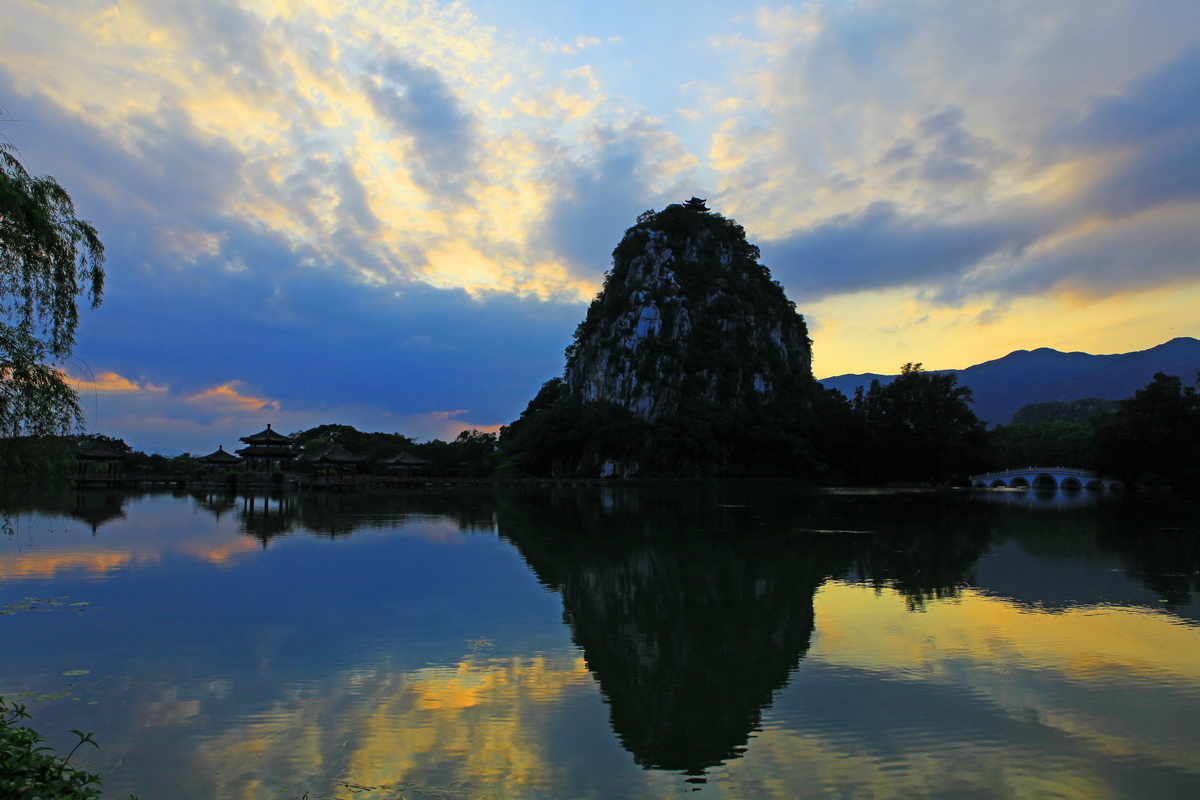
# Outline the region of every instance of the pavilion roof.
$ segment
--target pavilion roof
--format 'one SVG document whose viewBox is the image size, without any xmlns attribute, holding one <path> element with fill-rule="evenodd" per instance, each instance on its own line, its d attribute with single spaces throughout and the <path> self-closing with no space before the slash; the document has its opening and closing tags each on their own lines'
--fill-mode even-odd
<svg viewBox="0 0 1200 800">
<path fill-rule="evenodd" d="M 401 453 L 381 460 L 379 463 L 393 465 L 412 465 L 414 466 L 428 464 L 428 460 L 413 455 L 407 452 Z"/>
<path fill-rule="evenodd" d="M 229 464 L 240 463 L 243 459 L 238 456 L 223 450 L 223 445 L 220 445 L 218 450 L 208 455 L 196 459 L 201 462 L 213 464 Z"/>
<path fill-rule="evenodd" d="M 268 423 L 267 428 L 261 432 L 245 437 L 241 437 L 240 441 L 249 445 L 276 444 L 292 444 L 291 438 L 272 430 L 270 422 Z"/>
<path fill-rule="evenodd" d="M 294 458 L 297 454 L 290 442 L 283 444 L 260 444 L 256 443 L 244 448 L 234 451 L 240 456 L 244 458 L 260 458 L 278 456 L 290 457 Z"/>
<path fill-rule="evenodd" d="M 334 444 L 317 454 L 305 458 L 316 463 L 339 463 L 343 464 L 356 463 L 366 460 L 366 456 L 354 453 L 345 449 L 340 445 Z"/>
<path fill-rule="evenodd" d="M 124 459 L 126 453 L 118 451 L 101 442 L 97 442 L 80 451 L 75 454 L 76 459 L 80 460 L 103 461 L 118 461 Z"/>
</svg>

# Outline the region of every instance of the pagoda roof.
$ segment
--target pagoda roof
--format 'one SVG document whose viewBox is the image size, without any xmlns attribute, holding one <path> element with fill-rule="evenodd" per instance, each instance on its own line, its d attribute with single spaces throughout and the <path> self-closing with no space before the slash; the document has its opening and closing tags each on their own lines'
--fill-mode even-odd
<svg viewBox="0 0 1200 800">
<path fill-rule="evenodd" d="M 243 459 L 238 456 L 223 450 L 223 445 L 220 445 L 218 450 L 208 455 L 198 458 L 197 460 L 205 463 L 228 464 L 240 463 Z"/>
<path fill-rule="evenodd" d="M 429 464 L 428 460 L 415 456 L 407 452 L 401 453 L 381 460 L 379 463 L 393 465 L 420 465 Z"/>
<path fill-rule="evenodd" d="M 306 459 L 317 463 L 357 463 L 366 460 L 366 456 L 354 453 L 347 450 L 338 444 L 334 444 L 318 454 L 307 456 Z"/>
<path fill-rule="evenodd" d="M 292 442 L 291 438 L 272 430 L 270 422 L 268 423 L 267 428 L 261 432 L 248 436 L 239 438 L 240 441 L 249 445 L 266 444 L 286 444 L 290 445 Z"/>
<path fill-rule="evenodd" d="M 244 458 L 259 458 L 275 456 L 295 457 L 297 453 L 292 447 L 290 440 L 285 444 L 260 444 L 256 443 L 244 448 L 234 451 L 240 456 Z"/>
<path fill-rule="evenodd" d="M 81 460 L 104 461 L 116 461 L 124 459 L 126 453 L 121 452 L 114 449 L 103 443 L 97 442 L 80 451 L 75 454 L 76 459 Z"/>
</svg>

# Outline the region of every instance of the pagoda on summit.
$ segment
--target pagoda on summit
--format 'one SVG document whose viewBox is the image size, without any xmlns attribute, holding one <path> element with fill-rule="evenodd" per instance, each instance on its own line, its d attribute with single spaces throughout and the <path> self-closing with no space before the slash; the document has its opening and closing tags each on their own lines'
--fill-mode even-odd
<svg viewBox="0 0 1200 800">
<path fill-rule="evenodd" d="M 249 471 L 258 471 L 285 470 L 296 456 L 293 442 L 289 437 L 272 430 L 270 422 L 264 431 L 239 439 L 247 446 L 235 452 L 245 460 Z"/>
</svg>

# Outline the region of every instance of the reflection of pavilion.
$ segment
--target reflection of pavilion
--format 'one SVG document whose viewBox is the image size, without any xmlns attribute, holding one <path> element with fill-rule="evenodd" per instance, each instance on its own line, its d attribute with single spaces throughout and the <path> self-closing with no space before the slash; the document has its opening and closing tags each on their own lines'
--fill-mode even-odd
<svg viewBox="0 0 1200 800">
<path fill-rule="evenodd" d="M 237 496 L 234 491 L 200 491 L 192 492 L 192 496 L 199 507 L 213 514 L 214 518 L 219 521 L 225 513 L 235 508 Z"/>
<path fill-rule="evenodd" d="M 74 508 L 67 512 L 70 516 L 87 524 L 95 535 L 98 529 L 109 522 L 126 518 L 123 507 L 127 497 L 123 492 L 111 491 L 102 492 L 94 491 L 76 491 Z"/>
<path fill-rule="evenodd" d="M 243 496 L 240 517 L 240 527 L 243 532 L 261 540 L 264 550 L 271 539 L 289 533 L 293 525 L 295 496 L 285 492 L 273 495 L 262 495 L 248 494 Z"/>
<path fill-rule="evenodd" d="M 241 437 L 240 441 L 246 444 L 246 447 L 235 452 L 245 460 L 248 470 L 257 471 L 285 470 L 296 456 L 293 448 L 294 444 L 290 438 L 272 430 L 269 423 L 265 430 L 247 437 Z"/>
</svg>

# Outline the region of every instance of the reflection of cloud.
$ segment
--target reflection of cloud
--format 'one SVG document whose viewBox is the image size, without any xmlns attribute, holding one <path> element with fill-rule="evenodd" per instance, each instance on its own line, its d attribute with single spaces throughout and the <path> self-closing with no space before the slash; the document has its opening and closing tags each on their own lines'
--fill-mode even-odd
<svg viewBox="0 0 1200 800">
<path fill-rule="evenodd" d="M 33 578 L 44 579 L 66 572 L 83 571 L 101 575 L 108 574 L 146 560 L 147 554 L 135 554 L 130 552 L 99 551 L 95 552 L 32 552 L 15 555 L 0 555 L 0 578 L 7 580 L 16 580 Z"/>
<path fill-rule="evenodd" d="M 260 542 L 254 539 L 246 537 L 239 537 L 233 541 L 219 544 L 193 544 L 185 543 L 180 547 L 180 551 L 217 567 L 230 567 L 237 558 L 248 553 L 258 553 L 262 546 Z"/>
<path fill-rule="evenodd" d="M 965 591 L 960 602 L 931 604 L 919 616 L 908 612 L 901 598 L 865 591 L 859 586 L 829 583 L 818 593 L 816 609 L 821 633 L 808 659 L 845 670 L 860 670 L 872 680 L 900 680 L 931 684 L 946 697 L 962 692 L 984 701 L 1005 719 L 1035 718 L 1071 741 L 1084 742 L 1101 756 L 1144 759 L 1192 772 L 1200 769 L 1200 753 L 1179 741 L 1169 722 L 1159 720 L 1139 726 L 1123 716 L 1121 724 L 1106 715 L 1102 702 L 1093 700 L 1081 707 L 1070 698 L 1076 692 L 1123 698 L 1152 686 L 1166 699 L 1179 692 L 1195 698 L 1200 686 L 1195 664 L 1200 663 L 1200 644 L 1193 629 L 1168 616 L 1133 608 L 1075 608 L 1056 613 L 1038 613 L 1002 599 Z"/>
<path fill-rule="evenodd" d="M 569 701 L 571 693 L 594 690 L 584 661 L 575 657 L 484 659 L 472 656 L 452 666 L 424 668 L 409 672 L 359 670 L 339 677 L 337 685 L 310 692 L 294 692 L 271 708 L 203 745 L 200 757 L 218 765 L 219 796 L 240 796 L 285 765 L 290 784 L 315 791 L 328 789 L 339 777 L 372 786 L 399 784 L 428 787 L 456 782 L 489 795 L 498 787 L 537 786 L 560 769 L 545 746 L 552 738 L 550 708 Z M 328 741 L 344 742 L 342 747 L 328 748 Z"/>
</svg>

